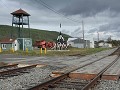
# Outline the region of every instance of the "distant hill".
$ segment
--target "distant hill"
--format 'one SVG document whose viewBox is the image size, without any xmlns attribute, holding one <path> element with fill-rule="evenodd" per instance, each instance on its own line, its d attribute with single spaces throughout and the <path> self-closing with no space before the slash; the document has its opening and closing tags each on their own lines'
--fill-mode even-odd
<svg viewBox="0 0 120 90">
<path fill-rule="evenodd" d="M 59 32 L 53 31 L 42 30 L 36 29 L 30 29 L 31 37 L 33 41 L 33 43 L 37 40 L 41 40 L 52 41 L 56 41 L 57 37 L 59 34 Z M 6 25 L 0 25 L 0 39 L 3 38 L 10 38 L 11 36 L 11 31 L 12 29 L 12 34 L 13 38 L 17 38 L 18 36 L 18 28 L 16 27 L 14 27 Z M 22 34 L 24 38 L 28 38 L 29 36 L 29 29 L 25 28 L 21 29 L 23 32 L 23 34 Z M 70 36 L 69 35 L 63 34 L 62 34 L 66 41 Z"/>
</svg>

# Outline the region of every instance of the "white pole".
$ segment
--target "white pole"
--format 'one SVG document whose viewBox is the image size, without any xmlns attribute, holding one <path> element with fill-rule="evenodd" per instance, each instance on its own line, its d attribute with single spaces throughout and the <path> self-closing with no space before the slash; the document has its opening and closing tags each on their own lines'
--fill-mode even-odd
<svg viewBox="0 0 120 90">
<path fill-rule="evenodd" d="M 82 20 L 82 24 L 83 36 L 84 47 L 85 49 L 85 44 L 84 33 L 84 22 Z"/>
</svg>

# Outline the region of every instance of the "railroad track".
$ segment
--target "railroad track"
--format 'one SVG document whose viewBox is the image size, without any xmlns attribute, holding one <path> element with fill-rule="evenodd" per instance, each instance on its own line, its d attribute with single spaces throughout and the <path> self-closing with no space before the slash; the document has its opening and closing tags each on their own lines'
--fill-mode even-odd
<svg viewBox="0 0 120 90">
<path fill-rule="evenodd" d="M 3 69 L 14 67 L 17 67 L 18 64 L 10 64 L 12 65 L 7 65 L 0 67 L 0 70 Z"/>
<path fill-rule="evenodd" d="M 24 67 L 15 67 L 18 65 L 16 64 L 12 65 L 5 66 L 0 68 L 1 72 L 0 70 L 0 79 L 6 79 L 6 78 L 20 75 L 24 73 L 29 73 L 30 71 L 29 70 L 37 66 L 38 65 L 32 65 Z M 14 67 L 16 68 L 13 68 Z M 3 71 L 2 72 L 2 70 L 3 70 Z"/>
<path fill-rule="evenodd" d="M 12 65 L 7 65 L 0 67 L 0 72 L 13 69 L 14 69 L 15 67 L 16 69 L 18 64 L 10 64 Z"/>
<path fill-rule="evenodd" d="M 120 55 L 120 48 L 118 48 L 115 52 L 110 55 L 118 55 L 118 57 L 107 66 L 99 72 L 96 76 L 96 77 L 91 80 L 87 80 L 75 79 L 71 79 L 69 76 L 70 73 L 76 70 L 84 67 L 100 60 L 104 58 L 106 57 L 104 57 L 100 59 L 89 63 L 83 66 L 78 68 L 74 68 L 74 70 L 72 70 L 68 72 L 67 72 L 64 74 L 55 78 L 53 78 L 45 82 L 35 86 L 27 90 L 88 90 L 93 87 L 94 87 L 94 86 L 101 78 L 103 73 L 109 68 L 119 59 Z"/>
</svg>

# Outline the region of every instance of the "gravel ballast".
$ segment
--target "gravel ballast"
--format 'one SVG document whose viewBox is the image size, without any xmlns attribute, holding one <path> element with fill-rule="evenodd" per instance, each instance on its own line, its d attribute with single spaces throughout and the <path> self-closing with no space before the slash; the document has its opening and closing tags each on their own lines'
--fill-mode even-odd
<svg viewBox="0 0 120 90">
<path fill-rule="evenodd" d="M 65 57 L 38 57 L 34 58 L 36 60 L 32 60 L 34 59 L 32 58 L 31 59 L 32 62 L 30 64 L 33 62 L 34 65 L 36 63 L 45 64 L 49 66 L 45 66 L 40 68 L 33 68 L 31 71 L 33 72 L 23 74 L 19 76 L 16 76 L 5 79 L 0 79 L 0 90 L 25 90 L 31 87 L 41 83 L 44 82 L 44 78 L 46 81 L 46 78 L 50 76 L 51 73 L 55 70 L 62 68 L 66 66 L 79 66 L 83 61 L 83 64 L 85 64 L 84 60 L 89 60 L 85 62 L 87 62 L 87 63 L 93 60 L 96 60 L 102 57 L 106 56 L 110 54 L 117 49 L 110 49 L 112 50 L 108 50 L 97 53 L 96 54 L 88 55 L 85 57 L 80 58 L 76 57 L 67 57 L 69 56 Z M 28 62 L 29 64 L 30 60 L 25 59 L 27 60 L 24 61 L 20 63 L 26 63 Z"/>
<path fill-rule="evenodd" d="M 44 82 L 44 79 L 48 77 L 53 70 L 55 70 L 55 67 L 49 66 L 44 66 L 46 67 L 38 68 L 33 68 L 31 71 L 33 72 L 27 73 L 22 75 L 9 78 L 5 79 L 0 79 L 0 90 L 19 90 L 17 89 L 21 90 L 25 90 L 31 87 L 32 86 L 39 84 L 42 82 Z M 57 70 L 57 67 L 56 68 Z"/>
<path fill-rule="evenodd" d="M 106 67 L 118 57 L 115 55 L 114 56 L 110 56 L 102 59 L 101 60 L 96 62 L 84 67 L 73 72 L 71 73 L 80 73 L 89 74 L 87 73 L 92 74 L 97 74 Z"/>
<path fill-rule="evenodd" d="M 105 80 L 101 80 L 100 83 L 92 90 L 120 90 L 120 79 L 119 81 Z"/>
</svg>

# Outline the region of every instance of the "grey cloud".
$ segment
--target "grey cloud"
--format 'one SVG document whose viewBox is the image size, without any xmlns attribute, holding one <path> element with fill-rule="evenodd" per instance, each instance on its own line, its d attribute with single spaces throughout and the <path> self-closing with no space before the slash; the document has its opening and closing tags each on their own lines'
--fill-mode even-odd
<svg viewBox="0 0 120 90">
<path fill-rule="evenodd" d="M 93 33 L 98 31 L 98 29 L 96 28 L 92 28 L 94 29 L 91 29 L 87 32 L 89 33 Z"/>
<path fill-rule="evenodd" d="M 115 34 L 117 38 L 118 36 L 120 40 L 120 32 L 119 32 Z"/>
<path fill-rule="evenodd" d="M 17 2 L 23 6 L 26 6 L 26 5 L 30 7 L 32 7 L 32 9 L 37 8 L 37 9 L 44 9 L 45 10 L 45 9 L 49 9 L 49 6 L 50 8 L 54 8 L 56 10 L 62 7 L 61 6 L 64 6 L 64 0 L 12 0 L 13 2 Z M 66 1 L 69 1 L 69 0 L 66 0 Z M 9 2 L 10 0 L 8 0 Z M 48 8 L 46 8 L 48 6 Z M 44 2 L 42 3 L 42 2 Z M 44 6 L 44 5 L 46 5 Z M 46 6 L 46 7 L 45 7 Z"/>
<path fill-rule="evenodd" d="M 70 4 L 72 5 L 67 6 L 59 11 L 63 13 L 66 15 L 80 15 L 84 17 L 93 16 L 97 14 L 106 10 L 109 10 L 113 12 L 120 12 L 120 0 L 75 0 L 74 3 Z"/>
<path fill-rule="evenodd" d="M 92 29 L 89 30 L 88 33 L 94 33 L 98 31 L 99 32 L 106 32 L 104 33 L 112 32 L 112 33 L 116 32 L 120 32 L 120 22 L 118 21 L 114 22 L 111 22 L 107 24 L 101 25 L 97 28 L 96 27 Z"/>
<path fill-rule="evenodd" d="M 105 32 L 120 32 L 120 22 L 115 22 L 117 23 L 112 23 L 104 25 L 102 25 L 99 27 L 99 31 L 102 32 L 102 31 Z"/>
<path fill-rule="evenodd" d="M 74 37 L 82 37 L 82 33 L 83 33 L 80 27 L 76 29 L 72 32 L 71 31 L 71 36 Z"/>
<path fill-rule="evenodd" d="M 70 31 L 63 29 L 61 32 L 65 34 L 69 35 Z"/>
<path fill-rule="evenodd" d="M 10 0 L 12 1 L 8 0 L 6 1 L 14 2 L 18 3 L 18 8 L 28 8 L 32 10 L 39 9 L 44 9 L 42 8 L 46 9 L 39 3 L 39 0 Z"/>
</svg>

